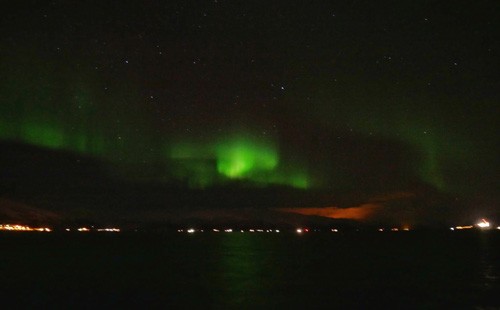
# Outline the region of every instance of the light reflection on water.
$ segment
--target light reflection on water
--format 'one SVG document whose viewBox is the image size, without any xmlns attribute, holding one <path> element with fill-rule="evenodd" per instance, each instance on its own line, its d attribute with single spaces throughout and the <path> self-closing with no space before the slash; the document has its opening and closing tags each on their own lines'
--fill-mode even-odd
<svg viewBox="0 0 500 310">
<path fill-rule="evenodd" d="M 252 296 L 260 295 L 258 293 L 262 279 L 260 279 L 259 272 L 262 268 L 265 258 L 262 252 L 256 250 L 255 239 L 240 235 L 226 235 L 221 237 L 220 246 L 220 264 L 219 283 L 218 287 L 225 291 L 224 298 L 221 302 L 232 304 L 241 304 L 247 301 Z"/>
<path fill-rule="evenodd" d="M 496 240 L 487 235 L 463 235 L 455 241 L 454 236 L 418 236 L 381 239 L 363 236 L 353 237 L 310 236 L 306 239 L 295 236 L 279 237 L 272 241 L 268 236 L 222 235 L 218 241 L 214 296 L 216 305 L 231 308 L 294 306 L 326 308 L 332 306 L 336 308 L 394 304 L 395 305 L 412 304 L 409 308 L 460 306 L 467 308 L 488 308 L 500 306 L 495 297 L 500 291 L 498 280 L 499 257 Z"/>
<path fill-rule="evenodd" d="M 218 252 L 219 252 L 216 279 L 214 286 L 219 290 L 216 294 L 217 299 L 217 303 L 224 307 L 231 307 L 255 304 L 266 304 L 266 295 L 272 288 L 274 282 L 273 278 L 279 275 L 277 271 L 272 264 L 273 249 L 265 246 L 266 240 L 257 236 L 251 236 L 239 234 L 233 234 L 220 236 Z"/>
<path fill-rule="evenodd" d="M 495 252 L 495 245 L 491 235 L 487 232 L 483 232 L 480 236 L 480 252 L 481 250 L 480 259 L 480 277 L 481 281 L 480 285 L 489 290 L 492 289 L 498 289 L 499 284 L 498 265 L 498 261 L 500 257 L 496 257 Z"/>
<path fill-rule="evenodd" d="M 500 232 L 431 234 L 409 232 L 402 234 L 311 234 L 299 236 L 295 234 L 179 234 L 157 237 L 134 235 L 61 237 L 44 235 L 19 235 L 0 239 L 0 249 L 9 255 L 0 255 L 0 274 L 10 282 L 0 282 L 0 298 L 12 298 L 29 306 L 70 308 L 74 306 L 103 307 L 134 306 L 138 308 L 210 308 L 214 309 L 269 308 L 341 309 L 350 308 L 409 308 L 416 309 L 465 308 L 492 309 L 500 307 L 499 269 L 500 265 Z"/>
</svg>

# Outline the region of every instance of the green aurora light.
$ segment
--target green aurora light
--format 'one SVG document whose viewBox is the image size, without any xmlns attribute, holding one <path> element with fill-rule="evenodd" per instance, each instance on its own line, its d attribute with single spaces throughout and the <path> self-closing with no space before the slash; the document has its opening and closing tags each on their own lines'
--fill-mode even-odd
<svg viewBox="0 0 500 310">
<path fill-rule="evenodd" d="M 170 150 L 170 159 L 176 162 L 175 176 L 179 179 L 187 179 L 191 187 L 204 187 L 233 180 L 246 181 L 262 186 L 273 184 L 278 185 L 286 185 L 297 188 L 305 189 L 310 187 L 311 181 L 307 174 L 299 169 L 294 169 L 301 172 L 289 173 L 290 165 L 281 163 L 278 149 L 271 141 L 253 138 L 249 133 L 228 134 L 229 137 L 212 139 L 208 142 L 189 143 L 185 141 L 170 144 L 165 148 Z"/>
<path fill-rule="evenodd" d="M 228 130 L 233 124 L 201 123 L 199 130 L 206 130 L 206 136 L 197 139 L 197 135 L 175 124 L 179 118 L 196 130 L 197 123 L 191 120 L 192 111 L 169 107 L 160 113 L 168 120 L 160 122 L 156 110 L 130 80 L 120 78 L 109 81 L 93 72 L 71 69 L 56 61 L 37 63 L 35 56 L 17 53 L 4 58 L 10 60 L 0 63 L 0 69 L 5 73 L 0 84 L 0 140 L 14 141 L 50 149 L 66 151 L 103 160 L 116 170 L 113 174 L 143 179 L 150 177 L 143 172 L 163 167 L 149 178 L 156 180 L 183 182 L 192 188 L 206 188 L 234 182 L 250 183 L 254 186 L 281 185 L 304 189 L 333 184 L 330 188 L 339 187 L 354 188 L 359 185 L 349 169 L 334 161 L 303 162 L 304 155 L 324 145 L 316 142 L 313 149 L 290 146 L 296 139 L 311 140 L 314 136 L 292 137 L 282 149 L 279 135 L 288 130 L 277 121 L 277 134 L 272 138 L 257 133 L 262 132 L 260 115 L 250 114 L 246 120 L 249 130 Z M 310 82 L 296 86 L 296 93 L 291 92 L 283 98 L 288 118 L 295 120 L 303 117 L 319 127 L 338 130 L 348 132 L 360 141 L 380 138 L 398 142 L 417 153 L 416 158 L 405 158 L 413 169 L 408 173 L 444 192 L 460 192 L 469 187 L 463 176 L 469 173 L 480 175 L 485 169 L 481 163 L 495 161 L 495 153 L 490 148 L 494 113 L 478 112 L 475 118 L 462 118 L 464 126 L 457 125 L 456 115 L 448 116 L 449 109 L 441 108 L 436 99 L 428 104 L 425 98 L 416 97 L 410 100 L 396 90 L 387 93 L 382 85 L 378 88 L 376 83 L 362 95 L 349 88 L 343 93 L 327 85 L 318 78 L 312 78 Z M 309 102 L 305 94 L 316 93 L 316 101 Z M 467 132 L 468 127 L 475 127 L 478 139 Z M 322 160 L 329 160 L 328 146 Z M 427 110 L 416 108 L 424 103 Z M 338 152 L 344 152 L 340 141 Z"/>
<path fill-rule="evenodd" d="M 242 138 L 244 139 L 232 139 L 216 145 L 217 168 L 218 172 L 232 179 L 235 178 L 244 178 L 252 175 L 253 173 L 258 172 L 272 171 L 277 167 L 279 160 L 277 150 L 271 146 L 261 144 L 256 141 L 252 141 Z"/>
</svg>

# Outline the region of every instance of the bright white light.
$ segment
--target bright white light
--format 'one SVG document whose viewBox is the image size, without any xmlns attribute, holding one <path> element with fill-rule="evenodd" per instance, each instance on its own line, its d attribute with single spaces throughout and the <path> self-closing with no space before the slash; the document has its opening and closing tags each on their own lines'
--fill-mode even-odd
<svg viewBox="0 0 500 310">
<path fill-rule="evenodd" d="M 255 232 L 255 230 L 253 229 L 248 230 L 251 232 Z"/>
<path fill-rule="evenodd" d="M 331 229 L 332 232 L 338 232 L 338 229 Z"/>
<path fill-rule="evenodd" d="M 195 231 L 195 229 L 191 228 L 186 231 L 189 233 L 194 233 Z"/>
<path fill-rule="evenodd" d="M 228 233 L 230 233 L 234 231 L 231 229 L 225 229 L 224 231 Z"/>
<path fill-rule="evenodd" d="M 486 219 L 482 219 L 482 221 L 478 223 L 477 222 L 477 226 L 479 226 L 481 228 L 486 228 L 490 227 L 490 223 L 485 220 Z"/>
<path fill-rule="evenodd" d="M 300 234 L 301 233 L 304 231 L 300 228 L 299 228 L 295 230 L 297 231 L 296 232 Z"/>
<path fill-rule="evenodd" d="M 278 233 L 281 231 L 277 229 L 276 228 L 275 232 Z"/>
<path fill-rule="evenodd" d="M 450 227 L 450 230 L 453 231 L 456 229 L 454 227 Z"/>
</svg>

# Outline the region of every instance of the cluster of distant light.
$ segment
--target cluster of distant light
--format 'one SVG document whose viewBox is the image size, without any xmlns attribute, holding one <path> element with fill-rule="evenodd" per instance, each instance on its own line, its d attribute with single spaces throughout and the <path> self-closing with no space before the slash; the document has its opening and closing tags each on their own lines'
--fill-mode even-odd
<svg viewBox="0 0 500 310">
<path fill-rule="evenodd" d="M 279 233 L 282 231 L 278 229 L 264 229 L 260 228 L 242 229 L 235 229 L 229 228 L 223 229 L 213 228 L 206 231 L 208 232 L 212 232 L 217 233 L 224 232 L 228 233 L 237 232 L 243 233 L 247 232 L 252 233 L 273 233 L 271 232 Z M 300 234 L 308 233 L 313 232 L 326 232 L 324 231 L 335 233 L 341 232 L 339 228 L 331 228 L 327 230 L 324 230 L 316 228 L 298 227 L 293 232 Z M 386 229 L 387 228 L 379 228 L 378 230 L 379 232 L 390 231 L 394 232 L 403 231 L 410 231 L 410 228 L 406 226 L 402 227 L 403 228 L 394 227 Z M 180 233 L 187 233 L 191 234 L 196 233 L 201 233 L 206 232 L 202 229 L 189 228 L 185 229 L 178 229 L 177 232 Z"/>
<path fill-rule="evenodd" d="M 272 233 L 270 232 L 280 233 L 280 229 L 246 229 L 248 230 L 243 229 L 235 230 L 231 228 L 219 229 L 215 228 L 207 231 L 217 233 L 223 232 L 228 233 L 238 232 L 243 233 L 247 232 L 254 233 L 265 233 L 263 232 Z M 178 229 L 177 232 L 181 233 L 185 232 L 190 234 L 195 233 L 202 233 L 206 231 L 202 229 L 198 229 L 190 228 L 188 229 Z"/>
<path fill-rule="evenodd" d="M 52 232 L 52 229 L 47 227 L 38 227 L 34 228 L 27 225 L 13 224 L 0 224 L 0 231 L 29 231 L 48 232 Z M 118 228 L 113 227 L 111 228 L 98 228 L 96 229 L 92 227 L 91 228 L 85 227 L 80 227 L 75 229 L 73 229 L 79 232 L 89 232 L 93 231 L 102 232 L 119 232 L 122 231 Z M 64 230 L 68 232 L 72 231 L 71 227 Z"/>
<path fill-rule="evenodd" d="M 450 230 L 458 230 L 471 229 L 475 226 L 471 225 L 468 225 L 464 226 L 460 226 L 450 227 Z"/>
<path fill-rule="evenodd" d="M 470 225 L 460 226 L 450 227 L 450 230 L 454 231 L 455 230 L 463 230 L 472 229 L 476 226 L 481 229 L 490 229 L 492 228 L 490 223 L 486 220 L 485 219 L 481 219 L 481 221 L 480 221 L 474 225 Z M 495 228 L 499 230 L 500 230 L 500 226 L 499 226 Z"/>
<path fill-rule="evenodd" d="M 309 228 L 298 228 L 294 231 L 299 234 L 305 233 L 309 233 L 308 232 L 312 231 L 316 232 L 321 230 L 315 229 L 310 230 Z M 338 232 L 338 229 L 331 229 L 332 232 Z"/>
<path fill-rule="evenodd" d="M 75 229 L 77 230 L 75 231 L 82 232 L 89 232 L 93 231 L 102 232 L 118 232 L 122 231 L 118 228 L 97 228 L 99 229 L 84 227 L 80 227 Z M 66 228 L 65 231 L 70 232 L 71 230 L 70 228 Z"/>
<path fill-rule="evenodd" d="M 261 228 L 241 229 L 235 230 L 231 228 L 221 229 L 219 229 L 215 228 L 207 231 L 217 233 L 223 232 L 230 233 L 235 232 L 246 233 L 244 232 L 255 233 L 279 233 L 282 231 L 279 229 L 268 229 L 270 228 L 265 229 Z M 300 228 L 296 228 L 295 232 L 300 234 L 302 233 L 306 233 L 312 231 L 316 232 L 320 232 L 322 230 L 318 229 Z M 188 228 L 190 229 L 178 229 L 177 232 L 181 233 L 185 232 L 187 233 L 204 232 L 204 230 L 200 229 Z M 339 230 L 335 228 L 330 229 L 331 232 L 339 232 Z"/>
<path fill-rule="evenodd" d="M 410 228 L 408 227 L 399 228 L 397 227 L 393 227 L 391 228 L 387 228 L 389 229 L 383 228 L 379 228 L 378 230 L 379 232 L 390 231 L 394 232 L 403 231 L 410 231 Z"/>
<path fill-rule="evenodd" d="M 264 229 L 260 228 L 256 229 L 255 228 L 249 229 L 234 229 L 230 228 L 222 229 L 213 228 L 206 231 L 217 233 L 222 232 L 230 233 L 235 232 L 245 233 L 243 232 L 258 233 L 270 233 L 272 232 L 279 233 L 282 232 L 278 229 Z M 474 225 L 467 225 L 450 227 L 450 230 L 465 230 L 472 229 L 476 227 L 483 230 L 491 229 L 492 225 L 484 219 Z M 329 230 L 325 230 L 314 228 L 297 227 L 294 231 L 295 233 L 300 234 L 308 233 L 313 232 L 322 232 L 327 231 L 337 233 L 341 230 L 337 228 L 330 228 Z M 402 227 L 378 228 L 377 231 L 380 232 L 406 232 L 412 230 L 407 225 Z M 177 232 L 182 233 L 201 233 L 206 232 L 202 229 L 189 228 L 187 229 L 178 229 Z M 500 230 L 500 225 L 495 229 Z"/>
<path fill-rule="evenodd" d="M 23 225 L 16 225 L 4 224 L 0 224 L 0 231 L 31 231 L 46 232 L 50 232 L 52 231 L 50 228 L 44 227 L 33 228 L 29 226 Z"/>
<path fill-rule="evenodd" d="M 394 227 L 389 229 L 383 228 L 379 228 L 378 230 L 379 232 L 390 231 L 396 232 L 399 231 L 407 231 L 411 230 L 407 227 L 400 228 Z M 319 232 L 320 231 L 319 229 L 315 229 L 311 230 L 308 228 L 297 228 L 296 231 L 297 234 L 307 233 L 311 231 L 315 232 Z M 330 232 L 337 233 L 340 231 L 340 230 L 336 228 L 332 228 L 331 230 L 330 228 Z"/>
</svg>

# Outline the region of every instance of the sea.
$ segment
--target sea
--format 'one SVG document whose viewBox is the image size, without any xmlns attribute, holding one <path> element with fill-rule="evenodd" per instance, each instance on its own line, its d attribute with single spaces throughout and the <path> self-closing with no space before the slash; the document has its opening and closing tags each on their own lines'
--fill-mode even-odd
<svg viewBox="0 0 500 310">
<path fill-rule="evenodd" d="M 138 233 L 76 233 L 72 234 L 11 232 L 0 234 L 0 308 L 5 309 L 95 309 L 116 308 L 141 309 L 500 309 L 500 230 L 455 232 L 441 231 L 319 233 L 193 233 L 142 234 Z"/>
</svg>

